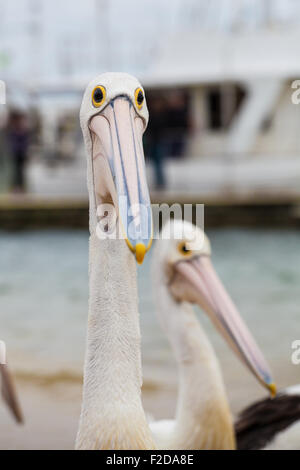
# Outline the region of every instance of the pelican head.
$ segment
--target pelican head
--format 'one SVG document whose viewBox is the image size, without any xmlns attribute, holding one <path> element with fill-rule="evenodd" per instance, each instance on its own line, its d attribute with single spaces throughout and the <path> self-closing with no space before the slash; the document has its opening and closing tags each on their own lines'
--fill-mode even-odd
<svg viewBox="0 0 300 470">
<path fill-rule="evenodd" d="M 136 78 L 124 73 L 104 73 L 92 81 L 88 86 L 84 95 L 80 113 L 81 125 L 87 149 L 88 167 L 88 181 L 90 201 L 90 215 L 91 231 L 95 230 L 100 217 L 106 219 L 107 225 L 102 223 L 101 227 L 109 232 L 108 225 L 114 221 L 118 221 L 118 235 L 125 239 L 130 249 L 135 255 L 138 263 L 142 263 L 145 253 L 150 249 L 152 238 L 152 220 L 150 199 L 146 179 L 142 137 L 148 123 L 148 113 L 144 90 Z M 108 207 L 113 207 L 115 216 L 109 213 Z"/>
<path fill-rule="evenodd" d="M 211 261 L 211 248 L 209 240 L 201 229 L 186 221 L 176 220 L 166 224 L 163 229 L 161 238 L 156 247 L 156 253 L 165 269 L 164 275 L 171 294 L 177 302 L 187 302 L 198 305 L 207 313 L 217 329 L 240 359 L 250 370 L 262 385 L 270 391 L 271 395 L 275 395 L 276 389 L 271 376 L 270 370 L 263 355 L 217 275 Z M 170 310 L 167 315 L 173 315 Z"/>
</svg>

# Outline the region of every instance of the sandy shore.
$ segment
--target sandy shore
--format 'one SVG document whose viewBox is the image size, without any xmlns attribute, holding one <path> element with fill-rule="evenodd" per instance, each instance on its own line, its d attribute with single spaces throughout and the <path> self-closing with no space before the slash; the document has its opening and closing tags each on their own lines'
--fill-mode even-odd
<svg viewBox="0 0 300 470">
<path fill-rule="evenodd" d="M 0 449 L 36 450 L 71 449 L 74 447 L 74 443 L 80 410 L 81 386 L 72 384 L 60 383 L 49 386 L 42 386 L 24 382 L 18 382 L 18 388 L 25 419 L 24 425 L 19 426 L 15 424 L 12 418 L 8 413 L 6 407 L 1 406 L 0 411 Z"/>
<path fill-rule="evenodd" d="M 0 449 L 19 450 L 66 450 L 73 449 L 79 420 L 81 400 L 81 383 L 74 381 L 58 381 L 46 384 L 42 381 L 31 381 L 18 378 L 17 383 L 19 395 L 25 418 L 25 424 L 21 426 L 16 425 L 4 404 L 0 402 Z M 245 369 L 237 363 L 235 368 L 226 367 L 225 380 L 229 400 L 232 411 L 235 415 L 247 405 L 262 397 L 266 397 L 267 393 Z M 168 382 L 163 385 L 159 377 L 154 380 L 145 380 L 143 395 L 144 408 L 148 415 L 157 419 L 173 417 L 175 412 L 177 387 L 176 369 Z M 273 365 L 278 379 L 277 384 L 279 388 L 299 382 L 299 368 L 280 361 Z"/>
<path fill-rule="evenodd" d="M 0 450 L 69 450 L 73 449 L 75 440 L 80 412 L 81 398 L 81 384 L 61 382 L 45 386 L 21 380 L 17 380 L 17 384 L 25 420 L 23 426 L 16 425 L 6 408 L 1 402 L 0 411 Z M 160 414 L 171 413 L 176 395 L 175 390 L 162 390 L 156 392 L 150 386 L 150 390 L 144 391 L 144 407 L 150 413 L 161 411 Z M 152 398 L 158 393 L 159 402 Z"/>
</svg>

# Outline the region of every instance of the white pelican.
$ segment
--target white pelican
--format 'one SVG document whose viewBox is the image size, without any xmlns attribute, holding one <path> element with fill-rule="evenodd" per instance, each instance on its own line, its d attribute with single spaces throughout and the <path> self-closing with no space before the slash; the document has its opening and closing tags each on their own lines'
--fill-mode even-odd
<svg viewBox="0 0 300 470">
<path fill-rule="evenodd" d="M 235 440 L 233 424 L 219 364 L 212 347 L 201 327 L 190 304 L 198 304 L 208 315 L 234 351 L 255 376 L 272 393 L 276 392 L 268 367 L 263 356 L 216 274 L 210 261 L 211 250 L 209 241 L 202 230 L 185 221 L 176 220 L 164 225 L 161 238 L 156 243 L 153 260 L 153 278 L 154 292 L 160 321 L 169 339 L 177 361 L 179 373 L 179 391 L 176 416 L 174 421 L 165 420 L 151 423 L 151 427 L 155 441 L 159 449 L 235 449 Z"/>
<path fill-rule="evenodd" d="M 7 405 L 12 414 L 17 422 L 17 423 L 22 424 L 23 422 L 23 417 L 16 391 L 12 376 L 7 364 L 0 364 L 1 389 L 2 396 L 4 401 Z"/>
<path fill-rule="evenodd" d="M 141 400 L 141 388 L 142 382 L 140 336 L 135 257 L 140 264 L 151 245 L 152 233 L 152 220 L 150 200 L 146 181 L 142 137 L 148 121 L 148 114 L 143 87 L 134 77 L 123 73 L 104 73 L 89 84 L 84 95 L 80 115 L 81 124 L 87 152 L 88 185 L 90 205 L 89 302 L 87 346 L 85 364 L 82 408 L 76 444 L 77 449 L 113 450 L 154 449 L 151 432 L 147 423 Z M 99 239 L 97 229 L 97 206 L 111 202 L 119 215 L 118 219 L 123 228 L 124 239 Z M 102 205 L 98 216 L 105 216 Z"/>
</svg>

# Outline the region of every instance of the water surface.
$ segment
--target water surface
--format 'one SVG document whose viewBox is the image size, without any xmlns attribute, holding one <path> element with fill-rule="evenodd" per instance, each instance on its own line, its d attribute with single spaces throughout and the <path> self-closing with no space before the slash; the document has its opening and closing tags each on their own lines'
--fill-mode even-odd
<svg viewBox="0 0 300 470">
<path fill-rule="evenodd" d="M 88 295 L 88 235 L 86 231 L 41 231 L 14 233 L 0 232 L 0 338 L 6 342 L 10 361 L 18 375 L 30 381 L 42 376 L 50 381 L 58 379 L 81 380 L 86 328 Z M 213 259 L 216 269 L 271 364 L 277 382 L 282 386 L 300 381 L 300 368 L 291 364 L 291 342 L 300 338 L 300 233 L 295 230 L 261 230 L 217 229 L 207 232 L 212 242 Z M 176 391 L 176 367 L 168 344 L 157 322 L 152 301 L 150 271 L 151 254 L 139 271 L 140 306 L 143 341 L 143 356 L 145 387 L 154 392 L 161 389 Z M 246 403 L 249 389 L 255 394 L 263 393 L 261 388 L 239 363 L 213 328 L 204 314 L 199 311 L 199 318 L 216 349 L 222 365 L 231 400 Z"/>
</svg>

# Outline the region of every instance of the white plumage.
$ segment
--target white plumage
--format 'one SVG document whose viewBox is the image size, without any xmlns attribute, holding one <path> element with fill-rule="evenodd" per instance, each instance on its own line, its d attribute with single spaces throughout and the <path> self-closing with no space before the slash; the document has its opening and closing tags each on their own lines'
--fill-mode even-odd
<svg viewBox="0 0 300 470">
<path fill-rule="evenodd" d="M 136 101 L 137 89 L 143 91 L 138 81 L 128 74 L 101 74 L 88 86 L 84 96 L 80 114 L 81 124 L 87 150 L 88 182 L 90 205 L 90 221 L 89 286 L 90 290 L 87 344 L 84 374 L 84 382 L 82 408 L 76 444 L 76 449 L 111 449 L 126 450 L 154 448 L 152 437 L 141 402 L 141 387 L 142 383 L 140 333 L 136 277 L 136 265 L 134 254 L 140 263 L 148 248 L 145 244 L 147 237 L 137 240 L 128 234 L 126 214 L 122 212 L 119 201 L 120 196 L 124 197 L 129 205 L 141 199 L 149 212 L 150 204 L 145 176 L 142 142 L 142 134 L 147 124 L 148 114 L 146 103 L 143 99 L 142 107 Z M 110 238 L 106 229 L 100 233 L 98 218 L 100 205 L 109 203 L 114 207 L 125 231 L 126 238 Z M 149 227 L 144 227 L 144 218 L 140 223 L 148 234 Z"/>
</svg>

